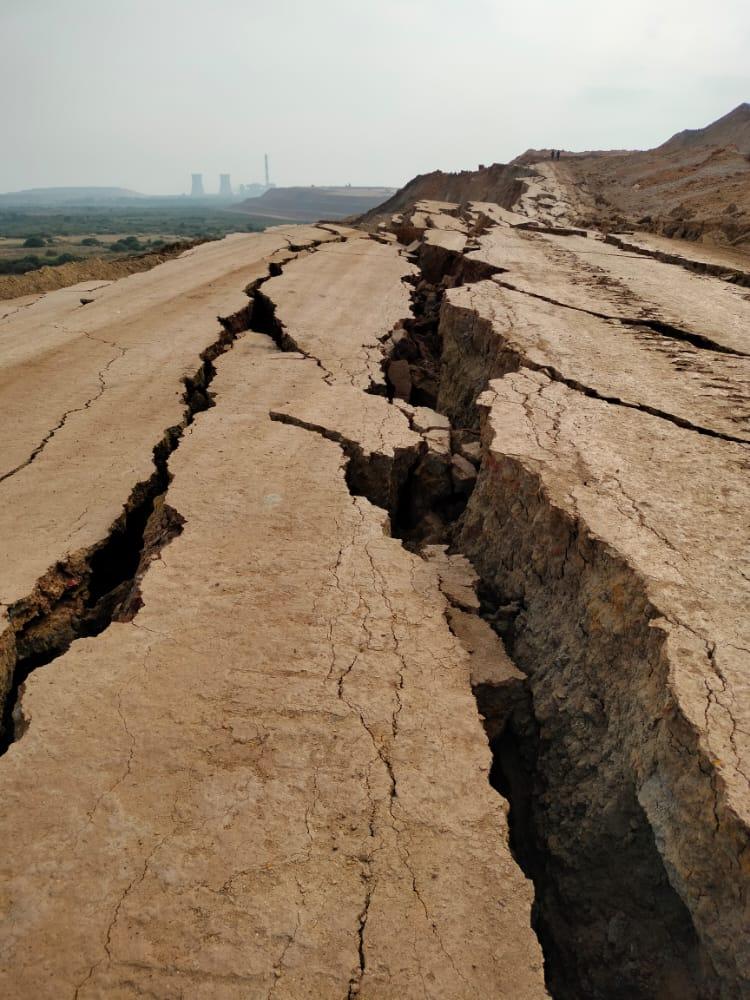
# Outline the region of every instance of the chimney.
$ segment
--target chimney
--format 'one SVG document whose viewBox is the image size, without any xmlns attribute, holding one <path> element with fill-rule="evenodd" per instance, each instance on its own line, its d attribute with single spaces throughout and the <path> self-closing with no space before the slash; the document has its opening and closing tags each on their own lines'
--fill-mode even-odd
<svg viewBox="0 0 750 1000">
<path fill-rule="evenodd" d="M 192 178 L 191 197 L 204 197 L 204 192 L 202 174 L 200 173 L 193 173 Z"/>
<path fill-rule="evenodd" d="M 265 184 L 266 188 L 270 187 L 269 166 L 269 160 L 267 152 L 265 155 Z"/>
</svg>

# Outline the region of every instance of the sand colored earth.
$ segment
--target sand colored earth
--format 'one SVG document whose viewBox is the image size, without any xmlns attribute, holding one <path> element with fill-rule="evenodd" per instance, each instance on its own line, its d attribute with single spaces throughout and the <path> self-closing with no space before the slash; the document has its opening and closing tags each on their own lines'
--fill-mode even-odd
<svg viewBox="0 0 750 1000">
<path fill-rule="evenodd" d="M 0 493 L 4 560 L 0 564 L 0 660 L 3 700 L 0 985 L 13 998 L 365 998 L 625 1000 L 727 1000 L 750 995 L 748 884 L 748 508 L 750 308 L 740 266 L 637 234 L 579 227 L 580 199 L 556 160 L 529 177 L 528 168 L 423 178 L 360 228 L 335 225 L 280 227 L 198 246 L 145 272 L 12 299 L 0 311 Z"/>
</svg>

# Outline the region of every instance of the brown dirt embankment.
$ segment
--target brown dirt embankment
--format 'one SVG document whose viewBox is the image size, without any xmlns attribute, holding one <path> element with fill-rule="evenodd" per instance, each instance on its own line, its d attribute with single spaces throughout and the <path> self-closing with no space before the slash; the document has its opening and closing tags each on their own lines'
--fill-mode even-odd
<svg viewBox="0 0 750 1000">
<path fill-rule="evenodd" d="M 567 159 L 558 165 L 570 185 L 591 202 L 590 218 L 586 220 L 604 228 L 635 225 L 659 234 L 725 246 L 746 247 L 750 244 L 750 158 L 734 146 L 680 149 L 670 152 L 659 150 L 600 158 Z"/>
<path fill-rule="evenodd" d="M 636 227 L 670 238 L 680 238 L 723 247 L 750 249 L 750 104 L 745 103 L 703 129 L 689 129 L 678 133 L 657 148 L 643 151 L 592 151 L 576 154 L 563 149 L 560 161 L 555 161 L 554 168 L 559 180 L 574 196 L 572 200 L 581 207 L 578 225 L 612 231 Z M 520 155 L 513 163 L 530 165 L 548 160 L 550 150 L 532 150 Z"/>
<path fill-rule="evenodd" d="M 460 204 L 470 201 L 493 202 L 505 208 L 511 208 L 526 188 L 522 179 L 534 173 L 523 166 L 496 163 L 486 167 L 481 165 L 476 171 L 467 170 L 454 173 L 447 173 L 439 170 L 415 177 L 399 190 L 387 201 L 361 216 L 358 223 L 367 229 L 372 229 L 380 220 L 402 211 L 421 200 L 454 202 Z"/>
<path fill-rule="evenodd" d="M 0 300 L 16 298 L 36 293 L 51 291 L 89 280 L 114 280 L 131 274 L 148 270 L 205 241 L 199 239 L 191 241 L 181 241 L 165 246 L 157 253 L 142 254 L 111 260 L 95 257 L 76 262 L 71 262 L 54 267 L 47 266 L 23 275 L 9 275 L 0 277 Z"/>
</svg>

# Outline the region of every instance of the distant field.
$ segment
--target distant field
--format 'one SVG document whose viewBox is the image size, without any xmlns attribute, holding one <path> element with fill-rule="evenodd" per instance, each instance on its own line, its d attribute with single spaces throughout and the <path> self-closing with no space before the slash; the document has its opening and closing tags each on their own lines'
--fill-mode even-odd
<svg viewBox="0 0 750 1000">
<path fill-rule="evenodd" d="M 288 221 L 282 218 L 256 217 L 246 212 L 200 204 L 165 201 L 165 203 L 144 205 L 46 208 L 28 207 L 0 208 L 0 274 L 20 274 L 42 267 L 95 257 L 110 259 L 157 250 L 163 245 L 183 240 L 220 238 L 230 232 L 245 231 L 261 231 L 271 225 Z"/>
</svg>

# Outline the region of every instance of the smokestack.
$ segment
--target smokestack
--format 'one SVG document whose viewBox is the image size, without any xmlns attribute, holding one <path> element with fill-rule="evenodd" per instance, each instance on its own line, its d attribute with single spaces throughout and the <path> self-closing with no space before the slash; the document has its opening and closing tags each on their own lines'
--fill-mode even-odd
<svg viewBox="0 0 750 1000">
<path fill-rule="evenodd" d="M 269 160 L 267 152 L 265 155 L 265 186 L 268 188 L 270 185 L 269 170 Z"/>
<path fill-rule="evenodd" d="M 220 174 L 220 182 L 219 195 L 225 197 L 232 197 L 232 191 L 229 174 Z"/>
<path fill-rule="evenodd" d="M 192 178 L 191 197 L 204 197 L 204 192 L 202 174 L 200 173 L 193 173 Z"/>
</svg>

